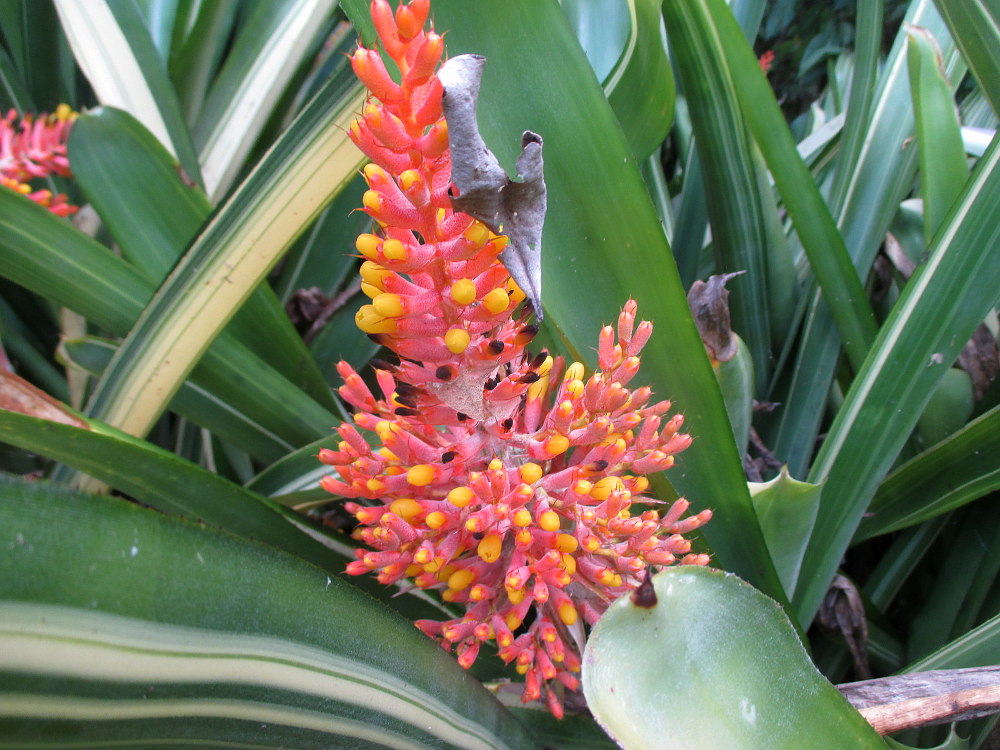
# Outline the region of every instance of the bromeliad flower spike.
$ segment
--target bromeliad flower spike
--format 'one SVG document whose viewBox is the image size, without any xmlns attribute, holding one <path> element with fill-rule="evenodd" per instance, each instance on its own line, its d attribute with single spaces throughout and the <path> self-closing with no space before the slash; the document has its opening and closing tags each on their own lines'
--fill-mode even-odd
<svg viewBox="0 0 1000 750">
<path fill-rule="evenodd" d="M 453 206 L 452 157 L 436 68 L 444 50 L 441 36 L 425 29 L 429 0 L 415 0 L 393 12 L 385 0 L 375 0 L 370 8 L 383 49 L 401 71 L 398 82 L 390 76 L 378 51 L 359 47 L 351 62 L 373 97 L 351 129 L 351 138 L 373 161 L 364 169 L 370 188 L 362 200 L 377 229 L 358 238 L 364 291 L 373 299 L 356 314 L 359 327 L 400 356 L 399 364 L 379 363 L 376 370 L 377 396 L 348 364 L 340 362 L 341 396 L 355 409 L 354 423 L 340 426 L 338 450 L 323 450 L 318 457 L 337 472 L 322 481 L 328 491 L 353 500 L 345 505 L 360 522 L 353 535 L 367 546 L 347 568 L 350 574 L 374 573 L 385 585 L 403 582 L 434 591 L 465 614 L 447 621 L 418 620 L 417 626 L 457 655 L 461 666 L 471 667 L 484 643 L 494 643 L 500 657 L 524 676 L 523 701 L 544 699 L 555 716 L 562 716 L 565 691 L 576 691 L 586 631 L 615 599 L 637 587 L 649 566 L 708 563 L 707 554 L 693 554 L 683 535 L 710 520 L 710 510 L 685 518 L 688 502 L 682 499 L 658 513 L 645 475 L 667 469 L 692 439 L 681 431 L 682 416 L 666 417 L 670 402 L 654 402 L 649 387 L 628 388 L 653 329 L 649 321 L 636 322 L 636 303 L 628 301 L 614 326 L 603 327 L 598 338 L 599 370 L 586 378 L 584 365 L 525 350 L 536 332 L 521 290 L 499 259 L 509 239 Z M 358 429 L 376 435 L 371 446 Z"/>
<path fill-rule="evenodd" d="M 69 204 L 64 194 L 54 194 L 46 189 L 34 190 L 28 181 L 55 174 L 65 177 L 72 176 L 66 153 L 66 143 L 77 114 L 65 105 L 61 105 L 54 114 L 35 117 L 29 114 L 19 119 L 16 110 L 11 110 L 0 121 L 0 184 L 17 191 L 62 217 L 73 215 L 79 208 Z"/>
</svg>

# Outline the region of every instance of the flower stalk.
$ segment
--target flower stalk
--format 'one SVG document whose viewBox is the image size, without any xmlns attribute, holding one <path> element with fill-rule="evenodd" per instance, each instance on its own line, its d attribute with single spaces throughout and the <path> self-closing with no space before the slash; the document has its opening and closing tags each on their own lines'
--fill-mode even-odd
<svg viewBox="0 0 1000 750">
<path fill-rule="evenodd" d="M 345 506 L 359 521 L 353 536 L 363 543 L 347 572 L 374 575 L 385 585 L 408 581 L 465 610 L 461 616 L 445 621 L 420 620 L 415 624 L 470 667 L 487 642 L 524 678 L 523 701 L 544 700 L 555 716 L 562 716 L 565 691 L 577 691 L 585 632 L 617 598 L 639 586 L 647 567 L 708 563 L 683 536 L 710 520 L 710 510 L 688 517 L 684 498 L 658 512 L 646 475 L 667 469 L 690 443 L 681 415 L 668 416 L 669 401 L 655 401 L 648 386 L 629 387 L 640 367 L 640 353 L 654 331 L 651 322 L 638 321 L 635 301 L 627 302 L 615 326 L 604 326 L 598 337 L 598 370 L 587 377 L 583 364 L 526 350 L 537 332 L 523 293 L 498 258 L 508 240 L 453 206 L 452 160 L 436 70 L 445 48 L 441 36 L 426 27 L 429 0 L 413 0 L 393 13 L 386 0 L 373 0 L 371 11 L 383 50 L 400 72 L 394 80 L 377 49 L 358 48 L 351 64 L 373 95 L 349 135 L 372 162 L 363 170 L 369 186 L 362 203 L 376 228 L 357 239 L 364 290 L 372 300 L 357 312 L 357 326 L 399 356 L 399 363 L 376 362 L 373 390 L 347 363 L 339 363 L 340 395 L 354 410 L 354 424 L 340 425 L 338 449 L 320 451 L 319 459 L 337 472 L 323 479 L 324 489 L 351 500 Z"/>
</svg>

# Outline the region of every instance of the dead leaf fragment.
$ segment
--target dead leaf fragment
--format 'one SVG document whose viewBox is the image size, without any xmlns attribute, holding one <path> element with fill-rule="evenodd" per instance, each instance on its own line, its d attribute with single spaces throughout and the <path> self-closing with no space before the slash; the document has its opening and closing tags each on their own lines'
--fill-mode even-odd
<svg viewBox="0 0 1000 750">
<path fill-rule="evenodd" d="M 733 336 L 728 300 L 729 293 L 725 285 L 731 279 L 744 272 L 740 271 L 735 273 L 712 275 L 707 282 L 695 281 L 688 292 L 687 300 L 700 335 L 711 359 L 718 362 L 726 362 L 733 358 L 738 350 L 737 340 Z"/>
<path fill-rule="evenodd" d="M 459 193 L 451 198 L 454 208 L 481 221 L 495 233 L 507 235 L 509 242 L 499 257 L 515 281 L 528 297 L 538 320 L 542 319 L 541 294 L 541 239 L 546 207 L 546 188 L 543 177 L 542 138 L 529 130 L 522 134 L 521 153 L 516 163 L 518 181 L 511 180 L 481 137 L 476 117 L 478 99 L 485 58 L 478 55 L 459 55 L 448 60 L 439 71 L 438 76 L 443 88 L 442 105 L 448 128 L 452 162 L 452 180 Z"/>
<path fill-rule="evenodd" d="M 19 413 L 89 430 L 88 424 L 77 416 L 65 405 L 14 373 L 0 369 L 0 409 Z"/>
</svg>

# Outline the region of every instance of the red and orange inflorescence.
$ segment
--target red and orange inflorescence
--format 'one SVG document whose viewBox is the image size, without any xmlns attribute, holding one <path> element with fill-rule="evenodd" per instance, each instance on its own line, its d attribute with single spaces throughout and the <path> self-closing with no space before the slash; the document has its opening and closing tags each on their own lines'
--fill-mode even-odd
<svg viewBox="0 0 1000 750">
<path fill-rule="evenodd" d="M 24 195 L 62 217 L 76 213 L 78 207 L 68 204 L 65 194 L 54 194 L 46 189 L 34 190 L 28 182 L 33 179 L 42 178 L 54 174 L 65 177 L 72 176 L 66 153 L 66 143 L 77 114 L 65 105 L 60 105 L 55 113 L 36 117 L 29 114 L 19 119 L 16 110 L 11 110 L 0 121 L 0 183 Z"/>
<path fill-rule="evenodd" d="M 637 586 L 648 566 L 708 563 L 707 554 L 693 554 L 683 535 L 710 520 L 710 510 L 686 517 L 688 502 L 682 499 L 658 513 L 645 475 L 667 469 L 692 439 L 681 431 L 682 416 L 666 417 L 670 402 L 654 402 L 649 387 L 630 388 L 653 325 L 636 321 L 636 304 L 629 300 L 614 326 L 603 327 L 598 338 L 599 370 L 586 378 L 584 365 L 525 350 L 537 332 L 521 292 L 497 257 L 507 241 L 468 215 L 453 210 L 449 196 L 451 165 L 436 69 L 444 50 L 441 36 L 425 29 L 429 0 L 413 0 L 393 13 L 386 0 L 374 0 L 370 8 L 383 49 L 401 71 L 398 82 L 391 77 L 378 50 L 358 48 L 351 63 L 373 95 L 349 135 L 372 162 L 364 170 L 370 188 L 362 201 L 377 230 L 358 238 L 363 288 L 372 301 L 357 312 L 357 325 L 399 356 L 399 364 L 377 363 L 377 396 L 344 361 L 337 367 L 345 382 L 338 392 L 355 409 L 354 424 L 341 425 L 338 450 L 322 450 L 319 459 L 336 470 L 321 483 L 329 492 L 355 500 L 346 504 L 359 523 L 353 535 L 367 546 L 348 567 L 349 574 L 375 574 L 385 585 L 411 580 L 416 587 L 439 590 L 443 601 L 465 608 L 462 615 L 446 621 L 420 620 L 416 626 L 456 653 L 461 666 L 471 667 L 484 643 L 494 642 L 501 658 L 524 676 L 523 701 L 544 699 L 553 713 L 562 716 L 564 692 L 578 690 L 585 623 L 592 625 L 615 599 Z M 378 437 L 370 445 L 358 428 Z"/>
</svg>

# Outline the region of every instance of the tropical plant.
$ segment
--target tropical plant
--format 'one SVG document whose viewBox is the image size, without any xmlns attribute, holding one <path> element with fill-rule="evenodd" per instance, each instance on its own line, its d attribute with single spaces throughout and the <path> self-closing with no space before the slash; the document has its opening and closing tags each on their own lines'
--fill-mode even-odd
<svg viewBox="0 0 1000 750">
<path fill-rule="evenodd" d="M 804 4 L 763 0 L 512 0 L 473 7 L 461 0 L 433 0 L 432 21 L 450 55 L 486 56 L 478 104 L 478 131 L 511 178 L 526 129 L 543 137 L 548 202 L 541 255 L 541 308 L 545 312 L 532 346 L 580 363 L 579 370 L 608 369 L 594 344 L 630 298 L 654 325 L 637 378 L 681 412 L 693 441 L 648 491 L 663 503 L 683 497 L 712 520 L 696 532 L 697 551 L 758 590 L 698 566 L 677 567 L 647 580 L 596 624 L 583 657 L 583 694 L 601 725 L 628 748 L 668 742 L 664 726 L 688 728 L 675 747 L 882 747 L 887 744 L 830 685 L 854 678 L 973 668 L 1000 663 L 997 281 L 1000 278 L 1000 8 L 992 0 L 911 0 L 895 29 L 895 4 L 857 3 L 850 33 L 814 46 L 828 58 L 818 95 L 803 111 L 784 111 L 755 52 L 774 39 L 776 17 L 794 26 Z M 506 689 L 508 675 L 487 647 L 468 671 L 411 624 L 454 620 L 464 587 L 345 575 L 357 538 L 370 543 L 363 502 L 350 510 L 321 486 L 357 407 L 333 394 L 343 373 L 366 376 L 388 330 L 359 331 L 358 235 L 372 233 L 364 160 L 349 138 L 366 93 L 352 71 L 355 31 L 374 44 L 371 9 L 365 0 L 6 2 L 0 11 L 0 747 L 609 747 L 614 746 L 578 699 L 561 721 Z M 988 747 L 992 719 L 896 735 L 910 747 Z M 803 687 L 792 699 L 771 687 L 784 681 Z M 804 66 L 778 46 L 775 65 Z M 361 328 L 378 326 L 388 298 Z"/>
</svg>

